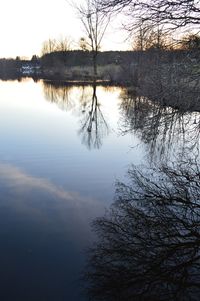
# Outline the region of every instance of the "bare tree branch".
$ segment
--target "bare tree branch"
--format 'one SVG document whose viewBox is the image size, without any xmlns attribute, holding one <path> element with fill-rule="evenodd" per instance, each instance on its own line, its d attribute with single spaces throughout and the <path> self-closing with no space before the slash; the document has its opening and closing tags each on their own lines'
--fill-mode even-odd
<svg viewBox="0 0 200 301">
<path fill-rule="evenodd" d="M 129 24 L 131 29 L 133 29 L 138 20 L 142 20 L 143 23 L 150 21 L 155 24 L 162 24 L 170 28 L 191 27 L 195 28 L 196 26 L 199 30 L 200 18 L 200 0 L 113 0 L 109 1 L 101 0 L 101 7 L 104 12 L 112 11 L 124 12 L 127 16 L 131 17 Z"/>
</svg>

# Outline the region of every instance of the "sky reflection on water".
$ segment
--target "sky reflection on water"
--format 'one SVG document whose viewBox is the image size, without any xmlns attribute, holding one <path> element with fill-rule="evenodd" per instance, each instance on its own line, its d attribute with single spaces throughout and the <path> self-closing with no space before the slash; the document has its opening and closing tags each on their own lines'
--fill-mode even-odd
<svg viewBox="0 0 200 301">
<path fill-rule="evenodd" d="M 168 159 L 171 151 L 180 152 L 181 148 L 198 147 L 199 141 L 199 115 L 193 113 L 180 116 L 177 112 L 168 108 L 160 108 L 145 98 L 129 97 L 124 89 L 117 87 L 68 86 L 42 82 L 35 83 L 29 80 L 21 82 L 0 82 L 0 109 L 1 113 L 0 124 L 0 235 L 1 242 L 0 271 L 0 300 L 63 300 L 82 301 L 78 281 L 84 261 L 84 250 L 94 238 L 90 228 L 90 223 L 96 216 L 101 216 L 113 201 L 116 179 L 122 181 L 130 164 L 138 165 L 150 160 L 158 161 Z M 188 143 L 192 133 L 192 144 Z M 179 116 L 182 123 L 179 128 Z M 181 142 L 177 148 L 177 141 Z"/>
<path fill-rule="evenodd" d="M 0 299 L 5 300 L 70 300 L 83 300 L 79 293 L 78 280 L 84 259 L 83 251 L 92 239 L 92 235 L 89 224 L 93 218 L 103 213 L 106 206 L 112 202 L 115 179 L 123 176 L 125 170 L 130 162 L 140 162 L 143 157 L 142 148 L 132 151 L 129 146 L 140 141 L 130 135 L 122 136 L 118 135 L 119 103 L 120 88 L 115 88 L 111 90 L 97 87 L 101 109 L 109 125 L 109 134 L 101 137 L 102 141 L 100 148 L 89 148 L 83 142 L 80 136 L 80 130 L 83 114 L 80 107 L 81 87 L 71 88 L 71 95 L 74 105 L 73 110 L 66 110 L 57 103 L 44 97 L 45 93 L 43 84 L 30 81 L 20 82 L 1 82 L 0 103 L 1 110 L 0 129 L 1 144 L 0 149 L 0 221 L 1 255 L 0 260 L 1 270 Z M 86 87 L 87 97 L 92 92 L 91 87 Z"/>
</svg>

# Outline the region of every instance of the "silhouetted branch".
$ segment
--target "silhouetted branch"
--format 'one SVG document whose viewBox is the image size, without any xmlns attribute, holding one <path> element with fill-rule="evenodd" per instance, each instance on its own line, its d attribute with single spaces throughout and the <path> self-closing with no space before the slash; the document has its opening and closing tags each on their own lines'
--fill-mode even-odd
<svg viewBox="0 0 200 301">
<path fill-rule="evenodd" d="M 109 1 L 101 0 L 101 7 L 105 12 L 110 11 L 124 11 L 128 16 L 132 18 L 129 24 L 130 29 L 135 27 L 135 22 L 137 23 L 138 20 L 142 20 L 143 23 L 150 21 L 154 25 L 160 24 L 167 26 L 172 29 L 177 28 L 190 26 L 191 27 L 199 26 L 200 22 L 200 4 L 199 0 L 113 0 Z"/>
</svg>

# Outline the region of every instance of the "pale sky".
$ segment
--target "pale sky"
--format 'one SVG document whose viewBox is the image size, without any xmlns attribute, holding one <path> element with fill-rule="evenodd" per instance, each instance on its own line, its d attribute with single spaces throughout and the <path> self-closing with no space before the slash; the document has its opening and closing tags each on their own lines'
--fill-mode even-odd
<svg viewBox="0 0 200 301">
<path fill-rule="evenodd" d="M 70 6 L 66 0 L 0 0 L 0 10 L 1 14 L 0 19 L 0 57 L 8 57 L 25 56 L 30 57 L 34 54 L 40 55 L 42 45 L 43 41 L 53 38 L 70 37 L 76 42 L 84 35 L 82 26 L 76 15 L 75 10 Z M 117 27 L 118 26 L 110 26 L 102 44 L 103 44 L 102 50 L 124 50 L 128 47 L 124 41 L 125 35 L 121 33 Z M 77 0 L 78 3 L 85 0 Z"/>
</svg>

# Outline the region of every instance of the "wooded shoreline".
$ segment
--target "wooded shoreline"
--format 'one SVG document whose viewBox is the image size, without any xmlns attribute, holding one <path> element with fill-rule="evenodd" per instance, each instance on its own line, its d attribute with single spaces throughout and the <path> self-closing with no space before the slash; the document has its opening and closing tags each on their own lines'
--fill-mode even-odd
<svg viewBox="0 0 200 301">
<path fill-rule="evenodd" d="M 40 58 L 33 56 L 31 60 L 23 60 L 19 58 L 13 59 L 0 59 L 0 78 L 4 80 L 9 80 L 18 79 L 19 81 L 26 77 L 32 77 L 35 81 L 40 80 L 51 81 L 60 85 L 94 85 L 119 85 L 125 87 L 137 94 L 149 97 L 151 99 L 156 101 L 165 106 L 171 106 L 184 111 L 200 111 L 200 50 L 163 50 L 154 49 L 146 51 L 119 51 L 99 52 L 97 60 L 97 77 L 93 76 L 92 55 L 90 51 L 77 51 L 55 52 L 46 54 Z"/>
</svg>

